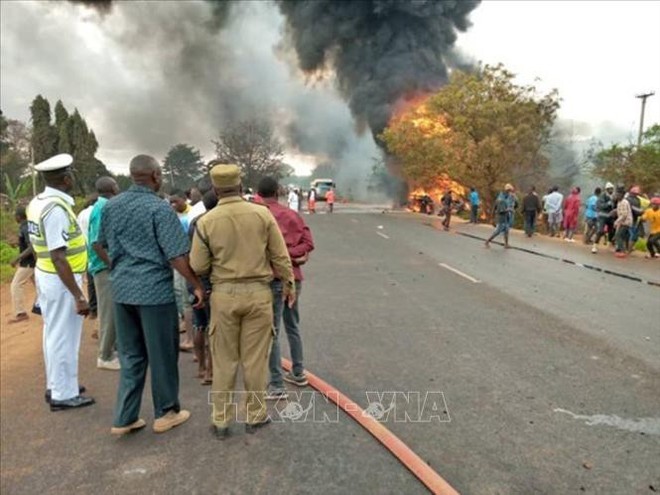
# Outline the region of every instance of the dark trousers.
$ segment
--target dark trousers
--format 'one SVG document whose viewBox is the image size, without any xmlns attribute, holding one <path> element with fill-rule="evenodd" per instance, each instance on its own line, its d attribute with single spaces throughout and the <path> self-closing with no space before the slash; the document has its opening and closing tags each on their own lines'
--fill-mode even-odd
<svg viewBox="0 0 660 495">
<path fill-rule="evenodd" d="M 594 244 L 598 245 L 602 237 L 606 235 L 605 232 L 605 227 L 607 227 L 607 236 L 610 243 L 614 243 L 615 236 L 614 219 L 610 217 L 598 217 L 598 230 Z"/>
<path fill-rule="evenodd" d="M 444 213 L 445 213 L 444 219 L 442 223 L 442 224 L 445 229 L 449 229 L 450 225 L 452 210 L 451 212 L 451 207 L 445 207 Z"/>
<path fill-rule="evenodd" d="M 536 223 L 536 217 L 537 213 L 535 209 L 534 211 L 524 211 L 524 227 L 526 235 L 530 237 L 535 233 Z"/>
<path fill-rule="evenodd" d="M 478 215 L 479 205 L 473 205 L 475 204 L 471 205 L 470 216 L 470 222 L 476 224 L 478 221 Z"/>
<path fill-rule="evenodd" d="M 163 417 L 169 410 L 180 411 L 178 363 L 179 341 L 178 314 L 176 304 L 173 302 L 169 304 L 140 306 L 114 303 L 118 355 L 121 365 L 119 384 L 114 420 L 114 426 L 126 426 L 136 421 L 139 417 L 143 389 L 145 384 L 147 368 L 150 365 L 152 395 L 155 418 Z"/>
<path fill-rule="evenodd" d="M 652 257 L 656 255 L 656 254 L 660 254 L 660 233 L 650 234 L 647 240 L 647 249 Z"/>
<path fill-rule="evenodd" d="M 89 272 L 87 272 L 87 281 L 88 297 L 90 312 L 97 313 L 97 306 L 98 306 L 96 293 L 93 275 Z"/>
<path fill-rule="evenodd" d="M 296 281 L 296 288 L 297 298 L 292 308 L 289 308 L 283 298 L 283 286 L 282 281 L 276 279 L 271 284 L 271 288 L 273 295 L 273 324 L 275 332 L 269 359 L 270 379 L 270 385 L 275 388 L 284 388 L 282 375 L 281 360 L 281 352 L 279 340 L 279 335 L 282 321 L 283 321 L 286 334 L 288 340 L 294 374 L 299 375 L 304 372 L 303 357 L 303 346 L 299 328 L 300 322 L 300 317 L 298 304 L 302 286 L 301 281 Z"/>
<path fill-rule="evenodd" d="M 623 252 L 627 251 L 629 243 L 630 226 L 620 225 L 616 230 L 616 252 Z"/>
</svg>

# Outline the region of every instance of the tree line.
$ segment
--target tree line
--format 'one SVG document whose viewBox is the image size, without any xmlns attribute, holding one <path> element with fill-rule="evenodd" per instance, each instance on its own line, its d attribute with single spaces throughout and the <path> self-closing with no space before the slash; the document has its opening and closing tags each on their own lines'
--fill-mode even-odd
<svg viewBox="0 0 660 495">
<path fill-rule="evenodd" d="M 505 183 L 514 182 L 519 189 L 535 185 L 541 190 L 563 179 L 559 186 L 568 187 L 580 171 L 586 169 L 596 178 L 629 186 L 635 183 L 651 193 L 660 191 L 660 126 L 654 126 L 645 133 L 642 147 L 615 144 L 607 148 L 600 145 L 581 158 L 552 140 L 558 131 L 555 125 L 560 99 L 556 89 L 541 95 L 535 86 L 515 84 L 515 75 L 501 65 L 486 66 L 472 72 L 454 71 L 447 85 L 394 117 L 379 138 L 383 141 L 388 152 L 398 161 L 403 178 L 414 187 L 430 188 L 444 174 L 466 186 L 478 188 L 487 206 L 492 204 L 498 192 Z M 560 158 L 560 175 L 550 175 L 548 167 L 550 154 Z M 382 166 L 376 166 L 372 178 L 375 182 L 388 183 L 382 179 Z"/>
<path fill-rule="evenodd" d="M 48 100 L 39 94 L 30 105 L 30 124 L 7 118 L 0 111 L 0 157 L 1 171 L 0 192 L 9 198 L 12 205 L 18 197 L 28 196 L 33 188 L 29 163 L 38 163 L 58 153 L 69 153 L 74 157 L 73 165 L 78 189 L 75 193 L 83 196 L 93 191 L 96 178 L 103 176 L 114 176 L 123 191 L 130 186 L 131 180 L 127 175 L 111 173 L 96 154 L 100 146 L 95 133 L 88 125 L 85 119 L 76 108 L 71 114 L 60 99 L 52 110 Z M 212 161 L 237 164 L 243 169 L 245 185 L 254 187 L 264 175 L 276 176 L 280 179 L 292 175 L 295 170 L 283 161 L 284 145 L 269 121 L 257 118 L 250 118 L 226 125 L 212 142 L 215 147 L 215 156 Z M 186 189 L 196 184 L 208 171 L 208 166 L 199 150 L 185 143 L 179 143 L 169 149 L 163 160 L 164 180 L 168 189 L 178 188 Z M 41 189 L 44 185 L 38 182 L 37 189 Z"/>
</svg>

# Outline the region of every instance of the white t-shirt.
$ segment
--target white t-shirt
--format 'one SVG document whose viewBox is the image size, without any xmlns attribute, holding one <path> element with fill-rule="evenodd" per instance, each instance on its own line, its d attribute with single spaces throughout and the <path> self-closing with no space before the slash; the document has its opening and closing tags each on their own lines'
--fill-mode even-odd
<svg viewBox="0 0 660 495">
<path fill-rule="evenodd" d="M 188 213 L 188 220 L 191 224 L 192 223 L 194 219 L 200 216 L 206 212 L 206 209 L 202 200 L 198 202 L 192 206 Z"/>
<path fill-rule="evenodd" d="M 547 213 L 555 213 L 561 210 L 562 205 L 563 201 L 563 196 L 560 192 L 555 191 L 546 196 L 545 203 L 545 208 Z"/>
<path fill-rule="evenodd" d="M 81 211 L 78 216 L 77 219 L 79 226 L 86 241 L 88 238 L 88 234 L 89 224 L 91 213 L 95 205 L 91 205 Z"/>
<path fill-rule="evenodd" d="M 288 196 L 288 205 L 290 209 L 297 211 L 298 209 L 299 199 L 298 195 L 295 191 L 291 191 Z"/>
</svg>

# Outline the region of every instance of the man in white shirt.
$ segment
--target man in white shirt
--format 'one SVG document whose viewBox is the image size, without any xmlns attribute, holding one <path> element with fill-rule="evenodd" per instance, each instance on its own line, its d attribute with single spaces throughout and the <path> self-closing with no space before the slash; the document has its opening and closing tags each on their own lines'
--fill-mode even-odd
<svg viewBox="0 0 660 495">
<path fill-rule="evenodd" d="M 545 210 L 548 215 L 548 223 L 550 236 L 554 237 L 559 234 L 563 218 L 562 211 L 563 199 L 564 199 L 562 194 L 558 192 L 558 186 L 554 186 L 551 193 L 545 197 Z"/>
<path fill-rule="evenodd" d="M 27 212 L 30 241 L 37 259 L 35 274 L 44 323 L 43 344 L 47 386 L 46 399 L 52 412 L 88 406 L 94 403 L 94 399 L 80 395 L 85 390 L 78 383 L 78 360 L 83 319 L 90 311 L 89 305 L 82 292 L 82 275 L 87 270 L 87 253 L 85 241 L 72 209 L 74 202 L 73 198 L 67 193 L 73 189 L 74 177 L 70 167 L 73 159 L 69 154 L 60 154 L 35 166 L 36 170 L 43 173 L 46 186 L 45 190 L 30 202 Z"/>
<path fill-rule="evenodd" d="M 299 196 L 296 190 L 292 188 L 289 192 L 287 202 L 290 209 L 295 211 L 297 212 L 299 208 Z"/>
</svg>

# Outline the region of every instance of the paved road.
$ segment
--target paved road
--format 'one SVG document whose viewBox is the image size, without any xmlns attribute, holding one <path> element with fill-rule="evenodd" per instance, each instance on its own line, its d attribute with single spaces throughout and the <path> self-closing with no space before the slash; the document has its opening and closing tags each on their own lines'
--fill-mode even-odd
<svg viewBox="0 0 660 495">
<path fill-rule="evenodd" d="M 518 251 L 485 250 L 478 240 L 432 229 L 417 216 L 370 213 L 368 208 L 355 208 L 343 214 L 307 216 L 318 246 L 309 265 L 302 299 L 306 361 L 309 369 L 367 408 L 376 402 L 371 392 L 380 392 L 387 426 L 462 493 L 487 494 L 572 493 L 645 494 L 660 490 L 660 395 L 658 308 L 659 288 Z M 108 436 L 116 376 L 93 369 L 94 340 L 84 340 L 82 376 L 100 404 L 84 411 L 52 414 L 39 401 L 43 380 L 38 329 L 4 327 L 2 343 L 2 493 L 68 492 L 73 487 L 99 493 L 211 492 L 222 493 L 425 493 L 425 488 L 366 433 L 341 414 L 337 422 L 285 422 L 249 437 L 237 426 L 230 441 L 219 443 L 208 436 L 206 392 L 192 377 L 194 369 L 189 356 L 182 356 L 182 399 L 194 413 L 191 422 L 161 437 L 146 431 L 118 441 Z M 426 392 L 443 392 L 445 401 L 434 414 L 425 404 L 420 418 L 415 392 L 434 399 Z M 317 400 L 317 413 L 335 414 L 332 407 Z M 639 265 L 642 275 L 650 277 L 655 265 Z"/>
</svg>

